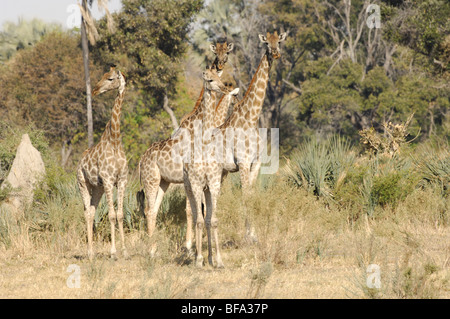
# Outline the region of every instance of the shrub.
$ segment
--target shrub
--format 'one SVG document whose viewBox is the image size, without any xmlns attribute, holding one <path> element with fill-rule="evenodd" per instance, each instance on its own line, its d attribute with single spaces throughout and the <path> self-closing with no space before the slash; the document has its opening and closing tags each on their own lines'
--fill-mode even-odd
<svg viewBox="0 0 450 319">
<path fill-rule="evenodd" d="M 324 141 L 319 141 L 312 139 L 301 145 L 291 158 L 283 169 L 284 175 L 295 185 L 299 187 L 304 187 L 318 197 L 333 198 L 333 190 L 337 188 L 342 182 L 351 166 L 355 160 L 355 155 L 348 141 L 335 135 L 330 140 Z"/>
<path fill-rule="evenodd" d="M 402 158 L 397 156 L 393 157 L 381 155 L 377 155 L 371 158 L 365 157 L 360 158 L 355 166 L 350 168 L 340 187 L 336 190 L 336 201 L 343 207 L 353 207 L 355 211 L 362 210 L 371 217 L 376 207 L 379 206 L 385 208 L 389 206 L 393 208 L 401 201 L 405 199 L 414 190 L 418 183 L 419 177 L 415 172 L 413 168 L 412 161 L 407 157 Z"/>
<path fill-rule="evenodd" d="M 394 204 L 403 197 L 404 193 L 399 185 L 402 177 L 398 172 L 394 172 L 383 176 L 375 177 L 372 187 L 372 191 L 371 195 L 374 199 L 374 202 L 384 207 L 389 204 Z"/>
<path fill-rule="evenodd" d="M 415 163 L 422 180 L 426 183 L 435 185 L 439 188 L 443 196 L 448 196 L 450 192 L 450 150 L 448 142 L 438 141 L 425 144 L 419 147 L 415 155 L 412 156 L 413 162 Z"/>
</svg>

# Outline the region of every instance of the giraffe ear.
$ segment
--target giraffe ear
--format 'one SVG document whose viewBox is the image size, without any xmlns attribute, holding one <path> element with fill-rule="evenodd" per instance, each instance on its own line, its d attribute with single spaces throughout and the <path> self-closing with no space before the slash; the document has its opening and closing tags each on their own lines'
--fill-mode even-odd
<svg viewBox="0 0 450 319">
<path fill-rule="evenodd" d="M 216 53 L 216 46 L 214 44 L 210 44 L 210 49 L 215 55 Z"/>
<path fill-rule="evenodd" d="M 233 50 L 234 46 L 234 44 L 233 43 L 229 43 L 227 47 L 227 53 L 231 52 Z"/>
<path fill-rule="evenodd" d="M 267 43 L 267 37 L 261 34 L 258 35 L 261 42 L 266 43 Z"/>
<path fill-rule="evenodd" d="M 285 41 L 285 40 L 287 36 L 287 34 L 288 33 L 284 32 L 280 34 L 279 37 L 279 42 Z"/>
<path fill-rule="evenodd" d="M 120 76 L 121 75 L 123 77 L 124 81 L 126 81 L 126 77 L 124 76 L 123 72 L 119 71 L 118 70 Z"/>
</svg>

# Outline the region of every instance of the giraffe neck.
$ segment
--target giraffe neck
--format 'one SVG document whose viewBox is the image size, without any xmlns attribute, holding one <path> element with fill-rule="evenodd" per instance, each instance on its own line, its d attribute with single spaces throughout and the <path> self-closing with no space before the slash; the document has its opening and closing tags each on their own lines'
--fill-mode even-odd
<svg viewBox="0 0 450 319">
<path fill-rule="evenodd" d="M 188 128 L 189 127 L 191 122 L 192 122 L 192 117 L 203 112 L 204 106 L 204 93 L 205 89 L 203 84 L 200 94 L 194 107 L 192 111 L 183 117 L 180 122 L 180 127 L 184 128 Z M 217 59 L 217 55 L 215 59 L 213 62 L 210 67 L 211 69 L 213 68 L 217 69 L 218 57 Z"/>
<path fill-rule="evenodd" d="M 214 121 L 214 125 L 212 126 L 216 127 L 220 126 L 225 120 L 228 113 L 229 106 L 234 95 L 230 94 L 226 94 L 228 95 L 222 95 L 222 96 L 217 105 L 215 109 Z"/>
<path fill-rule="evenodd" d="M 217 93 L 214 91 L 210 91 L 212 90 L 205 89 L 204 92 L 203 104 L 202 109 L 203 117 L 202 130 L 205 131 L 210 128 L 214 127 L 215 108 L 216 102 Z"/>
<path fill-rule="evenodd" d="M 204 99 L 203 100 L 204 94 L 204 86 L 203 86 L 199 96 L 195 105 L 192 111 L 191 112 L 184 116 L 180 122 L 180 127 L 185 128 L 189 127 L 192 117 L 193 116 L 198 113 L 202 111 Z"/>
<path fill-rule="evenodd" d="M 245 95 L 238 108 L 239 112 L 251 126 L 255 126 L 259 118 L 262 108 L 265 96 L 268 83 L 269 76 L 269 72 L 272 64 L 272 58 L 267 51 L 262 58 L 258 67 L 254 75 Z"/>
<path fill-rule="evenodd" d="M 121 86 L 119 90 L 118 96 L 116 97 L 110 121 L 110 132 L 109 137 L 110 141 L 114 147 L 114 149 L 118 147 L 121 141 L 120 140 L 120 123 L 121 113 L 124 96 L 125 88 Z"/>
</svg>

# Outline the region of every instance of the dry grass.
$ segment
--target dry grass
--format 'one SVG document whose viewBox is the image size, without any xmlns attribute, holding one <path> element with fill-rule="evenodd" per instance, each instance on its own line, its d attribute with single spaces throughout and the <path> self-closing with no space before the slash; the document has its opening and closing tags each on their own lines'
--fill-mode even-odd
<svg viewBox="0 0 450 319">
<path fill-rule="evenodd" d="M 100 228 L 95 241 L 96 259 L 91 262 L 86 257 L 86 243 L 81 200 L 77 200 L 78 193 L 64 201 L 45 205 L 47 216 L 43 222 L 36 207 L 30 209 L 30 213 L 16 222 L 2 220 L 0 224 L 0 298 L 450 298 L 450 260 L 449 201 L 430 188 L 417 189 L 394 208 L 378 208 L 372 217 L 355 219 L 350 209 L 337 208 L 302 189 L 293 187 L 277 176 L 261 179 L 257 188 L 245 200 L 247 210 L 243 210 L 241 192 L 235 183 L 236 177 L 230 176 L 224 183 L 219 201 L 219 226 L 225 270 L 218 270 L 208 266 L 198 270 L 192 263 L 179 264 L 185 224 L 181 208 L 173 216 L 169 213 L 159 218 L 159 230 L 154 239 L 159 243 L 156 258 L 149 257 L 150 241 L 140 227 L 128 229 L 126 239 L 130 259 L 110 260 L 108 255 L 110 242 L 107 231 Z M 366 269 L 369 264 L 378 264 L 381 270 L 381 289 L 368 288 L 366 284 Z M 71 273 L 66 271 L 72 263 L 80 267 L 80 288 L 69 288 L 66 283 Z M 256 230 L 259 240 L 255 245 L 244 242 L 246 215 L 250 219 Z M 173 188 L 169 197 L 177 199 L 177 207 L 183 206 L 182 190 Z M 172 212 L 174 206 L 166 206 Z"/>
</svg>

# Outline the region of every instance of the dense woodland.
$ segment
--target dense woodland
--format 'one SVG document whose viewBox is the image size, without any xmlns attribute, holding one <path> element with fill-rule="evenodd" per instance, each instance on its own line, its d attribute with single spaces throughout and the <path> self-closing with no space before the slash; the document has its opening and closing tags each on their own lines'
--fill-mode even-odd
<svg viewBox="0 0 450 319">
<path fill-rule="evenodd" d="M 241 89 L 243 95 L 257 67 L 263 50 L 257 34 L 273 30 L 288 31 L 288 36 L 282 47 L 282 59 L 273 66 L 260 122 L 260 127 L 279 127 L 281 154 L 287 156 L 304 141 L 311 137 L 325 139 L 334 134 L 345 137 L 353 144 L 359 144 L 359 131 L 370 129 L 384 135 L 384 123 L 403 123 L 413 114 L 406 137 L 415 144 L 431 139 L 449 140 L 450 136 L 450 19 L 450 4 L 446 1 L 431 0 L 409 1 L 329 1 L 325 0 L 253 1 L 213 0 L 205 4 L 201 1 L 124 0 L 119 12 L 95 22 L 98 35 L 89 45 L 91 82 L 95 83 L 112 63 L 126 74 L 128 83 L 122 123 L 123 141 L 132 168 L 151 143 L 168 137 L 180 119 L 193 108 L 201 87 L 200 72 L 212 57 L 208 44 L 224 38 L 236 45 L 227 65 L 225 77 Z M 67 30 L 57 25 L 50 25 L 38 20 L 5 23 L 0 34 L 0 114 L 3 127 L 31 127 L 42 131 L 52 150 L 60 156 L 60 164 L 69 169 L 75 166 L 81 153 L 87 146 L 86 91 L 79 29 Z M 109 118 L 114 96 L 110 94 L 93 99 L 93 124 L 96 142 Z M 366 10 L 370 3 L 379 5 L 381 27 L 369 28 L 367 22 L 371 13 Z M 91 8 L 96 1 L 87 1 Z M 7 170 L 7 164 L 3 163 L 3 171 Z"/>
</svg>

